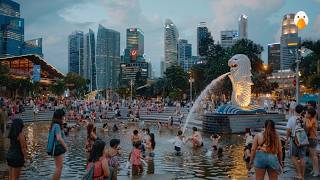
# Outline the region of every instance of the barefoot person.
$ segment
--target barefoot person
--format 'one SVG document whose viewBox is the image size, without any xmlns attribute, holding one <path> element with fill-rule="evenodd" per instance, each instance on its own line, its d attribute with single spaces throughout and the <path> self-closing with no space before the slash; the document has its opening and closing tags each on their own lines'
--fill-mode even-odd
<svg viewBox="0 0 320 180">
<path fill-rule="evenodd" d="M 312 161 L 313 171 L 312 169 L 311 175 L 315 177 L 319 176 L 319 171 L 318 158 L 317 151 L 316 149 L 318 140 L 317 139 L 317 133 L 318 125 L 316 119 L 316 112 L 314 108 L 310 107 L 309 107 L 306 113 L 306 119 L 305 121 L 309 144 L 309 150 Z"/>
<path fill-rule="evenodd" d="M 267 120 L 265 123 L 265 127 L 263 132 L 258 134 L 254 138 L 250 161 L 249 166 L 250 170 L 253 164 L 254 168 L 255 166 L 256 180 L 264 180 L 265 175 L 266 171 L 270 180 L 274 180 L 278 179 L 278 174 L 282 173 L 282 148 L 279 136 L 275 129 L 275 123 L 271 120 Z"/>
<path fill-rule="evenodd" d="M 187 139 L 190 141 L 192 141 L 193 147 L 199 147 L 203 146 L 203 141 L 202 137 L 200 133 L 196 127 L 191 128 L 193 129 L 193 133 L 192 136 Z"/>
<path fill-rule="evenodd" d="M 52 156 L 54 156 L 55 164 L 56 168 L 52 179 L 54 180 L 58 180 L 60 179 L 63 167 L 63 154 L 67 151 L 67 147 L 65 142 L 64 139 L 65 137 L 63 129 L 63 119 L 65 115 L 64 111 L 61 109 L 59 109 L 55 111 L 53 116 L 51 125 L 48 138 L 47 153 Z"/>
<path fill-rule="evenodd" d="M 18 180 L 20 176 L 21 168 L 24 166 L 25 160 L 27 156 L 27 147 L 25 139 L 25 137 L 23 134 L 23 126 L 24 128 L 23 121 L 20 119 L 14 119 L 11 126 L 8 137 L 10 140 L 10 146 L 8 152 L 6 156 L 7 163 L 9 167 L 9 180 Z"/>
<path fill-rule="evenodd" d="M 175 138 L 173 142 L 174 146 L 174 150 L 177 152 L 175 154 L 178 156 L 182 155 L 181 154 L 181 149 L 184 143 L 184 136 L 182 134 L 184 133 L 180 130 L 179 130 L 176 137 Z"/>
<path fill-rule="evenodd" d="M 218 149 L 218 144 L 221 137 L 217 134 L 215 134 L 210 137 L 210 138 L 212 141 L 212 145 L 213 151 L 217 151 Z"/>
</svg>

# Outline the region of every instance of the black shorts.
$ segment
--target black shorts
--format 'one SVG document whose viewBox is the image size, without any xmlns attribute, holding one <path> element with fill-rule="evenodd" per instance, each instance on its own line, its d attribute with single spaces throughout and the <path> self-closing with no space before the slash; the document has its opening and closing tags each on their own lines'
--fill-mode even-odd
<svg viewBox="0 0 320 180">
<path fill-rule="evenodd" d="M 178 152 L 180 152 L 181 151 L 181 147 L 179 147 L 175 146 L 174 149 Z"/>
</svg>

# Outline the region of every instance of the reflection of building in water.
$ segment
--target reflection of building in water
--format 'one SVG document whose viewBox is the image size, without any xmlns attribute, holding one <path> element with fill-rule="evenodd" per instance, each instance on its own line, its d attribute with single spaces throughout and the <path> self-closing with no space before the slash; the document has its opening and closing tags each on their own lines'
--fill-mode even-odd
<svg viewBox="0 0 320 180">
<path fill-rule="evenodd" d="M 279 93 L 279 96 L 294 96 L 295 87 L 294 84 L 295 76 L 295 72 L 294 72 L 290 70 L 279 70 L 279 71 L 272 73 L 272 75 L 268 77 L 268 80 L 270 80 L 270 82 L 277 82 L 279 87 L 275 90 Z"/>
</svg>

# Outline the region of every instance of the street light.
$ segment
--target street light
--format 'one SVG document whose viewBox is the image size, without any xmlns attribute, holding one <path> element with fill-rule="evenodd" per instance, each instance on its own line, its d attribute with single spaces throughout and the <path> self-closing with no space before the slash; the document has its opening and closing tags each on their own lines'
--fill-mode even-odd
<svg viewBox="0 0 320 180">
<path fill-rule="evenodd" d="M 299 66 L 301 62 L 300 57 L 300 55 L 304 53 L 306 49 L 303 47 L 296 49 L 296 61 L 295 59 L 296 66 L 296 70 L 295 74 L 296 78 L 296 101 L 298 105 L 299 103 L 300 88 L 300 84 L 299 80 L 300 82 L 299 78 L 301 74 L 300 74 L 299 70 Z M 290 53 L 293 54 L 293 53 L 290 49 Z"/>
<path fill-rule="evenodd" d="M 193 99 L 192 94 L 192 85 L 194 81 L 195 80 L 191 77 L 189 78 L 190 88 L 190 101 L 192 102 Z"/>
<path fill-rule="evenodd" d="M 131 93 L 130 100 L 130 104 L 132 101 L 132 97 L 133 91 L 132 93 L 133 89 L 133 83 L 134 85 L 133 80 L 132 78 L 130 81 L 130 84 Z"/>
<path fill-rule="evenodd" d="M 268 69 L 268 65 L 267 64 L 263 64 L 263 68 L 266 72 Z"/>
</svg>

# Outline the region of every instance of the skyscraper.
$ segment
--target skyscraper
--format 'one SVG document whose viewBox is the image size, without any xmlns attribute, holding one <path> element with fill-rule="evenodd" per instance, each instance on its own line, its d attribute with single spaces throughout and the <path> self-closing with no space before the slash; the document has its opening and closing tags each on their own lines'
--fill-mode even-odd
<svg viewBox="0 0 320 180">
<path fill-rule="evenodd" d="M 177 47 L 179 35 L 178 31 L 176 27 L 170 19 L 166 19 L 165 23 L 164 34 L 164 40 L 165 58 L 165 68 L 167 68 L 173 65 L 178 65 L 178 49 Z"/>
<path fill-rule="evenodd" d="M 125 51 L 125 55 L 130 57 L 126 57 L 127 59 L 129 58 L 130 60 L 130 62 L 138 60 L 143 60 L 144 50 L 144 36 L 142 30 L 138 28 L 128 28 L 127 31 L 127 41 L 126 39 L 127 46 Z"/>
<path fill-rule="evenodd" d="M 272 68 L 273 72 L 275 72 L 279 70 L 280 70 L 280 43 L 274 43 L 272 44 L 268 44 L 268 65 Z"/>
<path fill-rule="evenodd" d="M 13 1 L 9 0 L 1 0 L 0 3 L 0 57 L 16 56 L 21 54 L 24 40 L 24 19 L 20 18 L 20 5 L 17 3 Z"/>
<path fill-rule="evenodd" d="M 225 30 L 227 31 L 222 31 L 220 32 L 221 38 L 221 46 L 224 48 L 230 48 L 235 44 L 238 39 L 238 31 L 234 30 Z"/>
<path fill-rule="evenodd" d="M 296 57 L 296 52 L 299 46 L 301 40 L 298 36 L 298 29 L 296 25 L 294 23 L 294 16 L 296 15 L 291 13 L 289 14 L 284 15 L 282 23 L 282 31 L 280 39 L 280 69 L 283 70 L 290 69 L 295 61 Z"/>
<path fill-rule="evenodd" d="M 189 71 L 190 67 L 191 69 L 192 64 L 191 60 L 192 56 L 192 45 L 187 42 L 189 41 L 182 39 L 180 39 L 178 45 L 178 62 L 180 66 L 185 70 L 183 71 Z"/>
<path fill-rule="evenodd" d="M 164 77 L 165 69 L 165 63 L 162 59 L 160 62 L 160 76 L 161 78 Z"/>
<path fill-rule="evenodd" d="M 243 14 L 241 14 L 238 20 L 238 24 L 239 28 L 238 26 L 239 35 L 239 39 L 244 39 L 248 38 L 248 16 L 247 16 Z"/>
<path fill-rule="evenodd" d="M 94 32 L 90 29 L 89 28 L 89 32 L 85 34 L 84 39 L 84 78 L 90 80 L 89 89 L 90 91 L 95 90 L 96 90 L 96 73 L 95 46 L 95 37 Z"/>
<path fill-rule="evenodd" d="M 120 64 L 120 33 L 114 30 L 108 29 L 104 27 L 101 25 L 99 25 L 97 36 L 96 55 L 96 63 L 97 71 L 96 70 L 97 77 L 97 89 L 114 88 L 118 87 L 119 82 Z"/>
<path fill-rule="evenodd" d="M 83 50 L 84 44 L 84 33 L 81 31 L 75 31 L 71 34 L 69 35 L 68 40 L 68 72 L 71 72 L 79 74 L 80 76 L 84 76 L 83 66 L 84 60 L 84 48 Z"/>
<path fill-rule="evenodd" d="M 209 36 L 211 36 L 211 34 L 208 30 L 206 23 L 207 22 L 200 22 L 199 26 L 197 28 L 197 55 L 202 56 L 206 53 L 205 50 L 206 52 L 207 43 L 206 45 L 205 39 Z"/>
</svg>

